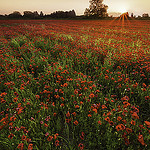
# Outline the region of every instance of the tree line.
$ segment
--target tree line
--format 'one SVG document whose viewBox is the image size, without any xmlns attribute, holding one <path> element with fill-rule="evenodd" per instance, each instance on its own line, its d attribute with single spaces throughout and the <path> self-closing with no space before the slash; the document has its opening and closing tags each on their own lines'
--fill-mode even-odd
<svg viewBox="0 0 150 150">
<path fill-rule="evenodd" d="M 39 14 L 37 11 L 32 12 L 30 11 L 25 11 L 24 10 L 23 15 L 18 11 L 14 11 L 14 12 L 8 15 L 0 15 L 0 18 L 16 19 L 36 19 L 51 18 L 72 18 L 76 17 L 76 14 L 74 10 L 70 10 L 72 11 L 57 11 L 47 15 L 46 14 L 44 15 L 45 14 L 41 11 Z"/>
<path fill-rule="evenodd" d="M 3 17 L 7 18 L 11 18 L 15 19 L 14 18 L 18 19 L 23 18 L 34 19 L 51 18 L 75 18 L 76 16 L 76 14 L 74 10 L 70 10 L 72 11 L 57 11 L 52 13 L 48 15 L 44 15 L 42 11 L 41 11 L 39 15 L 37 11 L 32 12 L 30 11 L 24 11 L 22 16 L 21 13 L 17 11 L 15 11 L 12 13 L 8 15 L 3 16 L 3 15 L 0 16 L 1 18 Z M 108 13 L 107 12 L 108 6 L 103 4 L 103 0 L 91 0 L 89 1 L 90 5 L 89 8 L 86 8 L 84 13 L 84 17 L 91 18 L 89 17 L 95 18 L 99 18 L 108 17 Z"/>
<path fill-rule="evenodd" d="M 8 15 L 0 15 L 0 19 L 6 19 L 4 18 L 13 19 L 42 19 L 47 18 L 45 19 L 52 18 L 77 18 L 77 17 L 82 19 L 85 18 L 91 18 L 89 19 L 96 18 L 113 18 L 111 17 L 113 16 L 109 17 L 107 12 L 108 8 L 108 6 L 104 4 L 103 5 L 103 0 L 89 0 L 89 8 L 86 8 L 83 16 L 76 16 L 75 10 L 67 11 L 57 11 L 50 14 L 44 15 L 42 11 L 39 13 L 36 11 L 33 12 L 29 11 L 24 11 L 22 16 L 21 13 L 17 11 L 15 11 L 12 13 Z M 131 18 L 144 19 L 150 19 L 149 15 L 146 13 L 145 13 L 141 16 L 135 17 L 132 12 L 131 17 Z M 129 15 L 128 16 L 129 18 Z"/>
</svg>

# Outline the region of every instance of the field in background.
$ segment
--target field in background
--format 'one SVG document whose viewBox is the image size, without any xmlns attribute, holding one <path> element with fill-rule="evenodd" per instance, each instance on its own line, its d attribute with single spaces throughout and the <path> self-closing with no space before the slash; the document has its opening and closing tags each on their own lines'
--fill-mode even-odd
<svg viewBox="0 0 150 150">
<path fill-rule="evenodd" d="M 9 21 L 1 20 L 0 23 L 0 148 L 5 149 L 51 150 L 56 149 L 69 150 L 84 149 L 89 150 L 93 149 L 97 150 L 101 149 L 114 150 L 150 149 L 150 51 L 150 21 L 127 20 L 123 22 L 120 20 L 106 21 L 58 20 L 21 20 Z"/>
</svg>

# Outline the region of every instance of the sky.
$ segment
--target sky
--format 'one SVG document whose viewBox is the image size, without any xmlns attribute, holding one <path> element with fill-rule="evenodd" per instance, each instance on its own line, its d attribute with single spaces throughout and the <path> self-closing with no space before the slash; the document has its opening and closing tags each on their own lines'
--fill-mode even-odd
<svg viewBox="0 0 150 150">
<path fill-rule="evenodd" d="M 23 15 L 23 11 L 39 11 L 37 12 L 43 11 L 44 14 L 49 14 L 55 11 L 61 10 L 63 11 L 67 11 L 72 10 L 74 9 L 77 15 L 83 15 L 86 7 L 87 9 L 89 6 L 89 0 L 0 0 L 0 14 L 9 14 L 13 12 L 14 11 L 18 11 L 22 13 Z M 150 0 L 104 0 L 103 3 L 107 5 L 108 5 L 108 12 L 110 15 L 114 15 L 114 16 L 120 13 L 127 12 L 128 10 L 129 14 L 133 12 L 135 16 L 140 15 L 141 15 L 144 13 L 148 13 L 150 16 Z"/>
</svg>

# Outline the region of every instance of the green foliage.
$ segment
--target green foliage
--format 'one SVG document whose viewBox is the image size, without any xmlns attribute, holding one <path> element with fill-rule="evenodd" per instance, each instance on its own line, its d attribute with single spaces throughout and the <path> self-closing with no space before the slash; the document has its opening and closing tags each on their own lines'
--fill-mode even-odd
<svg viewBox="0 0 150 150">
<path fill-rule="evenodd" d="M 150 112 L 149 93 L 149 73 L 147 52 L 136 49 L 136 52 L 132 51 L 133 45 L 127 41 L 123 41 L 124 34 L 129 33 L 127 28 L 123 30 L 117 30 L 113 27 L 103 27 L 101 22 L 89 23 L 87 29 L 83 22 L 84 28 L 75 21 L 72 25 L 60 22 L 55 24 L 55 20 L 53 23 L 41 25 L 32 23 L 19 25 L 24 29 L 22 34 L 12 38 L 2 45 L 7 49 L 2 48 L 1 57 L 0 96 L 0 145 L 2 149 L 15 149 L 23 143 L 24 149 L 28 149 L 29 145 L 35 149 L 45 149 L 49 150 L 58 149 L 72 150 L 79 149 L 106 149 L 110 150 L 143 149 L 150 149 L 149 140 L 150 140 L 148 124 L 150 120 L 149 116 Z M 142 40 L 137 47 L 142 47 L 142 41 L 145 44 Z M 128 47 L 124 53 L 122 47 Z M 134 36 L 129 34 L 130 38 L 134 40 Z M 74 26 L 76 22 L 79 27 Z M 60 25 L 63 28 L 59 31 Z M 132 25 L 136 28 L 136 23 Z M 121 33 L 123 37 L 119 39 Z M 142 49 L 147 49 L 144 45 Z M 133 28 L 136 33 L 138 30 Z"/>
</svg>

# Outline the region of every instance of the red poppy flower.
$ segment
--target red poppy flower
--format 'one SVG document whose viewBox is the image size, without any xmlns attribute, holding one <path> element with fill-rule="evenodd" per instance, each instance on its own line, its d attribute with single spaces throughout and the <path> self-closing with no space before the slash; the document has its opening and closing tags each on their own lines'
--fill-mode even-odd
<svg viewBox="0 0 150 150">
<path fill-rule="evenodd" d="M 51 141 L 53 138 L 53 136 L 49 136 L 47 139 L 47 141 Z"/>
<path fill-rule="evenodd" d="M 29 144 L 28 146 L 28 150 L 32 150 L 33 148 L 33 144 Z"/>
<path fill-rule="evenodd" d="M 55 146 L 59 146 L 59 141 L 57 139 L 55 142 Z"/>
<path fill-rule="evenodd" d="M 133 118 L 135 119 L 139 119 L 139 117 L 135 111 L 132 115 Z"/>
<path fill-rule="evenodd" d="M 77 120 L 73 123 L 76 125 L 78 125 L 78 121 Z"/>
<path fill-rule="evenodd" d="M 139 134 L 138 139 L 139 142 L 143 145 L 145 145 L 143 137 L 143 135 Z"/>
<path fill-rule="evenodd" d="M 83 150 L 84 148 L 84 146 L 81 142 L 78 146 L 80 150 Z"/>
<path fill-rule="evenodd" d="M 21 143 L 19 144 L 18 144 L 17 148 L 23 150 L 24 146 L 24 145 L 25 144 Z"/>
<path fill-rule="evenodd" d="M 134 125 L 137 123 L 133 120 L 131 120 L 131 124 Z"/>
<path fill-rule="evenodd" d="M 150 128 L 150 122 L 148 121 L 144 121 L 148 128 Z"/>
</svg>

